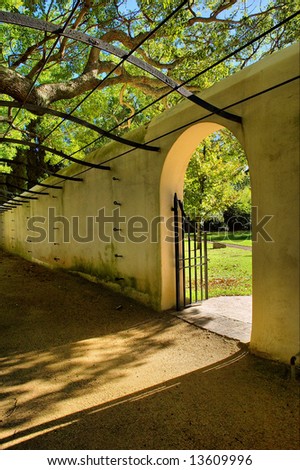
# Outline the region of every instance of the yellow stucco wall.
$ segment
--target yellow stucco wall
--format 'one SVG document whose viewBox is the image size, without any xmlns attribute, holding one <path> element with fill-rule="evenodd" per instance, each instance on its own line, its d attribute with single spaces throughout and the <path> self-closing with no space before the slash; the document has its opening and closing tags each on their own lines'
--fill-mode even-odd
<svg viewBox="0 0 300 470">
<path fill-rule="evenodd" d="M 266 215 L 274 216 L 267 226 L 272 242 L 265 242 L 260 235 L 253 245 L 253 322 L 251 350 L 259 354 L 286 362 L 299 351 L 298 256 L 298 225 L 299 95 L 298 81 L 291 80 L 299 74 L 299 46 L 291 46 L 224 80 L 202 93 L 200 97 L 221 108 L 228 106 L 256 94 L 257 96 L 236 105 L 229 110 L 242 117 L 242 125 L 217 116 L 208 116 L 208 112 L 196 105 L 186 101 L 152 121 L 148 127 L 131 133 L 130 137 L 141 142 L 151 141 L 161 149 L 159 153 L 137 150 L 111 162 L 111 171 L 107 172 L 92 169 L 82 174 L 83 182 L 58 181 L 54 176 L 46 181 L 63 185 L 63 191 L 49 190 L 49 195 L 1 215 L 1 243 L 7 249 L 33 260 L 80 271 L 93 275 L 156 308 L 164 310 L 175 306 L 174 246 L 165 239 L 172 232 L 157 218 L 162 217 L 164 222 L 173 215 L 171 210 L 174 192 L 182 194 L 184 173 L 191 155 L 204 137 L 224 126 L 231 130 L 240 141 L 248 157 L 252 186 L 252 203 L 258 210 L 259 220 Z M 86 235 L 86 215 L 93 219 L 93 240 L 81 244 L 71 236 L 67 240 L 63 240 L 66 231 L 61 223 L 55 223 L 55 243 L 46 239 L 39 243 L 27 243 L 26 238 L 30 233 L 25 223 L 32 216 L 46 217 L 43 227 L 47 227 L 49 206 L 58 215 L 71 221 L 73 216 L 79 216 L 79 234 Z M 105 234 L 111 240 L 103 242 L 98 237 L 98 226 L 94 219 L 102 207 L 109 217 L 117 207 L 127 220 L 118 224 L 122 232 L 114 232 L 112 223 L 106 223 Z M 99 163 L 128 149 L 124 145 L 112 143 L 89 155 L 89 160 Z M 135 240 L 129 239 L 128 232 L 132 217 L 144 217 L 136 220 Z M 64 172 L 73 175 L 83 170 L 82 166 L 73 164 Z M 275 86 L 286 81 L 290 81 L 279 88 Z M 275 87 L 265 94 L 260 92 Z M 120 202 L 121 206 L 115 206 L 114 201 Z M 119 241 L 118 234 L 125 238 Z"/>
</svg>

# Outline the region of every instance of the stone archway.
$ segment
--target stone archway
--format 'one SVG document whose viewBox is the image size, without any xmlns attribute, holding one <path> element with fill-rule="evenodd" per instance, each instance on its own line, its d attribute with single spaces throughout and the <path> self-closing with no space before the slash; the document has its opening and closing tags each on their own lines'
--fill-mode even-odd
<svg viewBox="0 0 300 470">
<path fill-rule="evenodd" d="M 164 271 L 164 277 L 162 277 L 162 287 L 163 299 L 167 307 L 174 304 L 174 299 L 183 306 L 185 305 L 185 297 L 189 297 L 189 290 L 196 281 L 199 287 L 200 278 L 193 263 L 200 263 L 200 258 L 195 261 L 194 256 L 200 257 L 200 251 L 194 251 L 193 234 L 189 246 L 191 255 L 188 255 L 188 248 L 185 256 L 192 256 L 191 269 L 186 269 L 186 276 L 185 276 L 180 268 L 178 274 L 181 293 L 177 299 L 178 294 L 174 280 L 174 272 L 176 271 L 174 255 L 175 247 L 175 239 L 169 235 L 171 225 L 175 225 L 170 212 L 169 202 L 172 194 L 172 189 L 176 187 L 176 197 L 183 202 L 184 177 L 192 155 L 204 139 L 222 129 L 219 124 L 212 122 L 200 122 L 187 130 L 179 137 L 170 150 L 165 163 L 161 177 L 161 194 L 164 194 L 161 201 L 161 208 L 165 219 L 171 218 L 170 222 L 163 226 L 162 243 L 165 247 L 162 251 L 162 267 Z M 252 295 L 244 298 L 236 297 L 232 298 L 230 294 L 221 294 L 230 296 L 217 299 L 211 299 L 203 304 L 195 305 L 179 314 L 179 317 L 186 319 L 192 323 L 202 325 L 202 316 L 206 324 L 208 312 L 212 311 L 211 306 L 215 305 L 218 312 L 223 311 L 222 316 L 209 313 L 209 324 L 208 328 L 221 334 L 228 335 L 246 342 L 250 341 L 252 321 Z M 191 283 L 183 287 L 184 279 L 187 275 Z M 229 325 L 235 328 L 230 333 Z M 209 262 L 208 272 L 211 271 Z M 231 132 L 232 138 L 236 137 Z M 250 267 L 252 267 L 252 255 Z M 188 259 L 185 264 L 189 264 Z M 202 271 L 201 276 L 205 276 Z M 214 296 L 209 293 L 209 297 Z M 240 317 L 241 321 L 237 321 Z"/>
<path fill-rule="evenodd" d="M 298 158 L 299 144 L 298 121 L 298 88 L 297 81 L 288 79 L 297 76 L 298 68 L 296 61 L 297 47 L 292 47 L 253 66 L 218 84 L 204 94 L 205 99 L 220 103 L 241 101 L 232 110 L 243 118 L 243 125 L 227 122 L 218 117 L 212 121 L 207 119 L 180 130 L 166 152 L 160 180 L 160 200 L 161 214 L 165 217 L 171 217 L 171 203 L 174 192 L 182 193 L 185 168 L 196 145 L 205 137 L 223 126 L 229 128 L 242 144 L 248 159 L 252 185 L 253 222 L 254 228 L 253 253 L 253 323 L 250 350 L 261 355 L 288 362 L 291 356 L 297 354 L 299 347 L 298 278 L 298 245 L 295 224 L 297 219 L 298 193 Z M 164 242 L 166 231 L 162 230 L 161 266 L 162 272 L 162 308 L 171 307 L 171 298 L 175 298 L 174 273 L 170 244 Z M 168 116 L 174 127 L 188 117 L 193 122 L 194 115 L 191 108 L 184 104 Z M 252 99 L 243 101 L 243 97 L 253 95 Z M 160 119 L 160 131 L 164 124 Z M 269 90 L 263 94 L 259 90 Z M 282 86 L 275 85 L 283 82 Z"/>
</svg>

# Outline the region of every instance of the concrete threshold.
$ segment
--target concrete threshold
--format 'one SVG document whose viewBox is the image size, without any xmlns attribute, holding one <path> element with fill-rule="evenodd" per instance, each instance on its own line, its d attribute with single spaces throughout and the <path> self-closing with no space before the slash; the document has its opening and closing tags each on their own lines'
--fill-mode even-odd
<svg viewBox="0 0 300 470">
<path fill-rule="evenodd" d="M 226 296 L 222 297 L 211 298 L 200 302 L 179 312 L 173 312 L 177 317 L 182 319 L 186 322 L 226 337 L 238 340 L 243 343 L 249 343 L 250 341 L 252 322 L 252 296 Z"/>
</svg>

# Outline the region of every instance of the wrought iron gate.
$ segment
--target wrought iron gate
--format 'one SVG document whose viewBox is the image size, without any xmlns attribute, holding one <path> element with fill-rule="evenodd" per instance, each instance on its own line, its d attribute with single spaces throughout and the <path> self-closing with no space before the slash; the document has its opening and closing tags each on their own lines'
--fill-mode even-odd
<svg viewBox="0 0 300 470">
<path fill-rule="evenodd" d="M 208 298 L 208 267 L 207 244 L 207 234 L 201 231 L 199 225 L 196 221 L 192 221 L 185 213 L 182 201 L 177 198 L 176 192 L 174 198 L 174 232 L 175 250 L 176 272 L 176 309 L 178 310 Z"/>
</svg>

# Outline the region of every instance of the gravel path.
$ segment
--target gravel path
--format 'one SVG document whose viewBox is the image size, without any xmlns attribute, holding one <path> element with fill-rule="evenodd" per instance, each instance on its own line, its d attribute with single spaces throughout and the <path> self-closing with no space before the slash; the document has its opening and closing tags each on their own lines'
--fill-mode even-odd
<svg viewBox="0 0 300 470">
<path fill-rule="evenodd" d="M 245 345 L 182 321 L 169 313 L 157 313 L 98 284 L 93 284 L 80 277 L 60 271 L 52 271 L 1 251 L 0 256 L 0 398 L 0 446 L 5 449 L 299 449 L 299 393 L 298 381 L 292 381 L 285 366 L 257 358 L 249 354 Z"/>
<path fill-rule="evenodd" d="M 226 246 L 227 247 L 231 248 L 240 249 L 248 251 L 252 251 L 252 246 L 246 246 L 238 244 L 228 243 L 219 242 L 221 243 L 221 244 Z M 208 243 L 212 244 L 215 242 L 209 242 Z"/>
<path fill-rule="evenodd" d="M 245 246 L 237 244 L 228 243 L 227 245 L 225 242 L 226 247 L 234 248 L 236 249 L 240 249 L 248 251 L 252 251 L 252 246 Z"/>
</svg>

